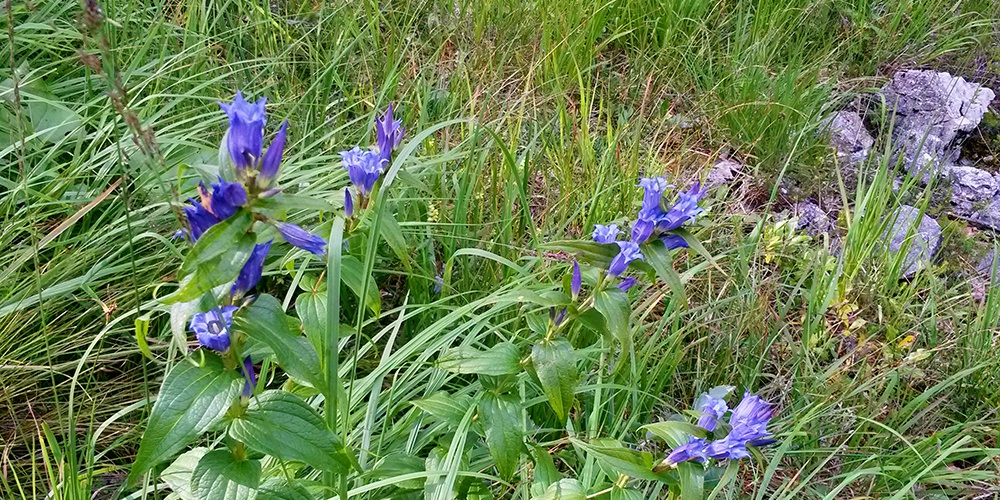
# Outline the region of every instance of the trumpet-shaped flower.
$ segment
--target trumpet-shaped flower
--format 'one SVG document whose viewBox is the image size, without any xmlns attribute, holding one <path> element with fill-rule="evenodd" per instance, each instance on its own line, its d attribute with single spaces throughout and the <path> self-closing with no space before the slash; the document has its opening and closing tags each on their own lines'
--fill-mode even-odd
<svg viewBox="0 0 1000 500">
<path fill-rule="evenodd" d="M 598 243 L 605 244 L 614 243 L 617 237 L 622 232 L 618 229 L 617 224 L 613 224 L 606 225 L 596 225 L 592 235 L 593 240 Z"/>
<path fill-rule="evenodd" d="M 325 255 L 327 242 L 321 237 L 313 234 L 294 224 L 282 222 L 277 222 L 276 226 L 279 232 L 285 240 L 290 244 L 319 256 Z"/>
<path fill-rule="evenodd" d="M 700 395 L 696 398 L 694 406 L 696 411 L 701 412 L 697 425 L 711 432 L 717 428 L 718 424 L 718 420 L 722 418 L 729 409 L 727 404 L 724 398 L 733 390 L 734 386 L 717 386 L 709 391 Z"/>
<path fill-rule="evenodd" d="M 263 144 L 263 129 L 266 123 L 266 113 L 265 108 L 266 98 L 262 98 L 252 104 L 246 101 L 241 92 L 237 92 L 235 98 L 232 103 L 219 102 L 218 104 L 227 115 L 229 122 L 229 129 L 226 135 L 226 146 L 232 160 L 238 171 L 254 166 L 260 161 Z"/>
<path fill-rule="evenodd" d="M 637 279 L 633 277 L 627 277 L 622 280 L 617 286 L 621 290 L 626 292 L 638 283 Z"/>
<path fill-rule="evenodd" d="M 768 438 L 772 435 L 767 431 L 766 427 L 773 415 L 772 405 L 759 397 L 746 391 L 740 403 L 734 408 L 730 417 L 730 424 L 732 428 L 727 436 L 710 444 L 708 452 L 710 457 L 715 458 L 738 459 L 750 456 L 746 446 L 762 446 L 774 442 Z"/>
<path fill-rule="evenodd" d="M 185 206 L 184 209 L 190 230 L 191 241 L 195 241 L 212 226 L 234 214 L 239 207 L 247 203 L 248 199 L 244 187 L 238 183 L 225 181 L 220 178 L 218 183 L 213 183 L 211 194 L 207 190 L 203 184 L 199 184 L 200 202 L 193 199 L 189 199 L 191 206 Z"/>
<path fill-rule="evenodd" d="M 239 274 L 232 288 L 231 295 L 235 297 L 241 297 L 253 288 L 261 278 L 264 261 L 274 240 L 270 240 L 255 246 L 248 260 L 244 265 Z"/>
<path fill-rule="evenodd" d="M 678 200 L 668 211 L 657 218 L 656 225 L 656 229 L 660 231 L 668 231 L 676 229 L 680 227 L 685 223 L 692 220 L 705 210 L 697 204 L 707 192 L 707 186 L 700 189 L 700 183 L 696 182 L 687 192 L 683 192 L 678 195 Z"/>
<path fill-rule="evenodd" d="M 664 244 L 667 250 L 673 250 L 679 248 L 689 248 L 689 245 L 685 239 L 679 235 L 672 233 L 668 233 L 661 236 L 660 239 Z"/>
<path fill-rule="evenodd" d="M 705 438 L 697 438 L 691 437 L 688 442 L 675 448 L 666 456 L 665 461 L 667 465 L 673 465 L 687 461 L 692 461 L 702 462 L 708 458 L 708 452 L 709 444 Z"/>
<path fill-rule="evenodd" d="M 233 314 L 238 308 L 234 306 L 227 306 L 220 308 L 215 308 L 205 312 L 195 314 L 192 318 L 189 327 L 195 334 L 200 344 L 210 349 L 220 352 L 224 352 L 229 349 L 231 341 L 229 334 L 232 323 Z"/>
<path fill-rule="evenodd" d="M 361 192 L 363 196 L 367 196 L 372 190 L 376 182 L 383 171 L 385 163 L 381 157 L 378 151 L 373 149 L 363 150 L 356 146 L 352 150 L 340 151 L 343 167 L 348 171 L 350 180 Z"/>
<path fill-rule="evenodd" d="M 405 131 L 401 124 L 401 120 L 393 120 L 393 107 L 391 103 L 387 109 L 386 113 L 380 119 L 376 119 L 375 124 L 379 156 L 383 166 L 388 165 L 391 160 L 391 153 L 401 142 Z"/>
<path fill-rule="evenodd" d="M 644 260 L 644 257 L 636 243 L 629 241 L 617 241 L 615 242 L 619 247 L 619 252 L 612 260 L 609 266 L 608 273 L 613 276 L 620 276 L 634 260 Z"/>
</svg>

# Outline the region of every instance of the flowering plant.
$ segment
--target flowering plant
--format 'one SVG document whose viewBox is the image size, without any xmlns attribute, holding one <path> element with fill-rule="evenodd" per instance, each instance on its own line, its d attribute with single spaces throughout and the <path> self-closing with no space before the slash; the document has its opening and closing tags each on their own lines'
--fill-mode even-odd
<svg viewBox="0 0 1000 500">
<path fill-rule="evenodd" d="M 489 497 L 496 494 L 471 466 L 495 474 L 494 486 L 511 484 L 527 460 L 534 466 L 526 499 L 582 498 L 605 491 L 621 497 L 635 497 L 639 480 L 665 485 L 673 497 L 700 499 L 709 462 L 747 458 L 749 447 L 766 445 L 772 406 L 749 392 L 731 412 L 725 400 L 732 387 L 715 388 L 697 399 L 698 425 L 674 421 L 646 425 L 648 432 L 666 439 L 673 449 L 655 466 L 652 455 L 606 437 L 577 433 L 580 424 L 603 410 L 582 400 L 578 392 L 585 377 L 620 370 L 632 352 L 631 299 L 647 284 L 661 278 L 683 302 L 683 281 L 673 269 L 671 252 L 688 247 L 712 261 L 704 247 L 684 228 L 705 210 L 699 204 L 707 192 L 698 183 L 668 199 L 669 183 L 660 177 L 642 179 L 643 201 L 626 239 L 616 223 L 594 226 L 590 241 L 552 242 L 549 248 L 575 256 L 559 287 L 543 282 L 496 295 L 480 305 L 520 307 L 512 334 L 491 345 L 441 344 L 433 336 L 476 307 L 470 305 L 431 325 L 422 343 L 406 344 L 403 352 L 427 351 L 414 366 L 434 364 L 422 390 L 405 395 L 405 414 L 377 398 L 387 375 L 377 369 L 362 383 L 341 378 L 341 349 L 346 342 L 357 345 L 366 312 L 373 324 L 382 319 L 381 298 L 371 271 L 382 236 L 397 256 L 418 251 L 380 229 L 392 178 L 419 142 L 447 123 L 425 130 L 404 147 L 404 128 L 391 105 L 374 123 L 376 145 L 342 150 L 339 158 L 351 184 L 343 188 L 343 211 L 329 203 L 306 203 L 282 189 L 278 176 L 289 132 L 284 121 L 265 150 L 266 99 L 248 103 L 239 92 L 231 103 L 219 103 L 230 123 L 221 147 L 223 161 L 215 178 L 196 184 L 197 196 L 183 206 L 184 226 L 177 234 L 191 244 L 181 267 L 176 290 L 159 301 L 170 309 L 171 323 L 191 332 L 199 347 L 169 369 L 152 409 L 128 482 L 133 485 L 159 470 L 166 487 L 181 498 L 318 498 L 364 496 L 402 498 Z M 271 253 L 284 247 L 307 263 L 295 273 L 299 291 L 287 289 L 285 303 L 259 289 Z M 578 478 L 564 477 L 543 445 L 546 434 L 566 443 L 602 471 Z M 356 298 L 357 327 L 341 343 L 342 309 L 341 284 Z M 284 220 L 287 210 L 324 206 L 323 217 L 311 230 Z M 451 290 L 452 259 L 433 281 L 433 296 L 439 297 Z M 449 375 L 481 389 L 477 391 L 446 390 L 433 381 Z M 372 414 L 384 413 L 383 444 L 373 445 Z M 591 371 L 584 346 L 600 347 L 601 363 Z M 393 340 L 405 317 L 405 300 L 382 360 L 390 359 Z M 351 412 L 360 392 L 372 395 L 361 417 Z M 316 276 L 307 267 L 319 258 L 324 269 Z M 603 366 L 604 359 L 617 359 L 615 366 Z M 294 315 L 287 314 L 294 297 Z"/>
</svg>

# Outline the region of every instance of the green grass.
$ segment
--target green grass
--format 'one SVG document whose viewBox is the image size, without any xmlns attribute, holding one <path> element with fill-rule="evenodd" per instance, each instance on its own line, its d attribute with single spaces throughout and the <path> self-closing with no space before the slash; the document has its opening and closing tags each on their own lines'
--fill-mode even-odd
<svg viewBox="0 0 1000 500">
<path fill-rule="evenodd" d="M 996 51 L 1000 9 L 992 2 L 824 0 L 565 2 L 353 2 L 337 6 L 303 1 L 249 3 L 212 1 L 103 2 L 109 61 L 129 91 L 128 107 L 154 132 L 164 162 L 145 156 L 108 100 L 109 81 L 80 65 L 77 50 L 86 47 L 76 22 L 82 7 L 74 2 L 39 0 L 3 11 L 0 128 L 0 241 L 7 265 L 0 266 L 0 472 L 0 497 L 87 498 L 103 485 L 120 483 L 138 443 L 149 394 L 186 346 L 172 336 L 168 319 L 152 300 L 173 277 L 183 245 L 170 237 L 179 224 L 172 204 L 192 195 L 198 169 L 213 162 L 226 124 L 215 103 L 239 89 L 255 97 L 267 95 L 272 125 L 287 117 L 291 124 L 281 183 L 291 190 L 337 202 L 347 181 L 336 151 L 369 142 L 371 117 L 390 101 L 399 103 L 411 134 L 450 119 L 468 120 L 432 134 L 398 182 L 386 211 L 393 213 L 412 255 L 380 250 L 374 261 L 384 308 L 340 371 L 352 384 L 349 415 L 352 443 L 370 442 L 372 457 L 431 446 L 439 435 L 411 430 L 426 418 L 407 402 L 443 389 L 473 394 L 479 385 L 429 368 L 441 349 L 457 344 L 488 344 L 514 335 L 542 311 L 526 309 L 503 295 L 511 286 L 561 281 L 567 264 L 543 250 L 546 241 L 587 236 L 593 225 L 632 215 L 638 176 L 664 173 L 680 184 L 703 174 L 722 150 L 747 163 L 752 180 L 711 195 L 711 210 L 695 231 L 719 262 L 718 270 L 691 256 L 676 263 L 688 282 L 689 308 L 683 310 L 662 284 L 640 300 L 633 314 L 635 356 L 621 373 L 588 373 L 578 397 L 597 408 L 579 433 L 598 431 L 636 444 L 639 426 L 687 406 L 696 394 L 720 383 L 747 387 L 779 402 L 780 443 L 746 468 L 720 498 L 934 498 L 988 498 L 999 491 L 1000 358 L 995 355 L 1000 289 L 990 287 L 985 302 L 974 302 L 967 282 L 944 265 L 899 282 L 900 262 L 883 254 L 884 218 L 903 200 L 926 209 L 930 199 L 915 185 L 894 196 L 890 161 L 884 146 L 868 166 L 873 175 L 851 191 L 841 187 L 818 129 L 823 114 L 881 84 L 898 68 L 927 65 L 974 76 L 975 56 Z M 844 250 L 833 258 L 819 243 L 777 248 L 778 258 L 767 263 L 764 235 L 780 206 L 771 194 L 782 178 L 794 180 L 802 195 L 833 194 L 849 202 L 851 216 L 842 218 Z M 262 288 L 279 291 L 296 279 L 291 256 L 269 266 Z M 136 346 L 135 321 L 149 314 L 151 361 Z M 594 463 L 559 463 L 596 483 L 601 473 Z M 527 499 L 528 469 L 517 486 L 492 492 Z M 450 294 L 431 295 L 435 275 L 448 273 Z M 485 469 L 488 456 L 472 456 L 469 471 Z M 557 434 L 541 430 L 535 439 L 554 446 Z M 609 353 L 596 347 L 585 354 L 594 361 Z M 120 179 L 121 183 L 98 203 L 87 205 Z M 294 266 L 319 267 L 297 256 Z M 502 264 L 511 260 L 531 277 Z"/>
</svg>

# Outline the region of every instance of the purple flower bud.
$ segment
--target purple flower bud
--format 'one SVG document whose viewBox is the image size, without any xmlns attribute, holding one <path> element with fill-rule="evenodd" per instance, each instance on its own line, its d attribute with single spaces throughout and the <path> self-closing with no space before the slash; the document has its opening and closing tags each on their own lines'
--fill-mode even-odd
<svg viewBox="0 0 1000 500">
<path fill-rule="evenodd" d="M 614 243 L 617 237 L 622 232 L 618 229 L 617 224 L 612 223 L 606 226 L 597 224 L 592 234 L 593 240 L 598 243 L 605 244 Z"/>
<path fill-rule="evenodd" d="M 708 431 L 715 431 L 718 425 L 718 420 L 721 419 L 728 410 L 728 406 L 724 398 L 734 388 L 731 386 L 718 386 L 705 393 L 700 394 L 694 404 L 695 410 L 701 412 L 697 425 Z"/>
<path fill-rule="evenodd" d="M 689 245 L 685 239 L 679 235 L 672 233 L 668 233 L 661 236 L 660 238 L 666 247 L 667 250 L 673 250 L 679 248 L 689 248 Z"/>
<path fill-rule="evenodd" d="M 258 179 L 261 186 L 269 186 L 273 180 L 277 175 L 285 148 L 287 132 L 288 121 L 285 120 L 268 148 L 261 163 Z"/>
<path fill-rule="evenodd" d="M 567 312 L 567 308 L 565 307 L 555 315 L 553 319 L 553 326 L 559 326 L 563 322 L 566 316 Z"/>
<path fill-rule="evenodd" d="M 621 290 L 626 292 L 638 283 L 637 279 L 633 277 L 627 277 L 622 280 L 617 286 Z"/>
<path fill-rule="evenodd" d="M 572 299 L 576 301 L 578 297 L 582 287 L 582 277 L 580 268 L 578 262 L 574 260 L 572 273 L 571 284 L 570 288 L 571 288 Z"/>
<path fill-rule="evenodd" d="M 222 308 L 215 308 L 205 312 L 195 314 L 192 318 L 189 327 L 195 334 L 200 344 L 210 349 L 220 352 L 225 352 L 230 346 L 229 331 L 231 327 L 233 314 L 238 308 L 234 306 L 226 306 Z"/>
<path fill-rule="evenodd" d="M 442 276 L 438 275 L 435 276 L 435 281 L 433 289 L 433 293 L 435 294 L 439 294 L 442 292 L 443 286 L 443 280 Z"/>
<path fill-rule="evenodd" d="M 219 183 L 212 183 L 212 193 L 210 199 L 210 210 L 220 222 L 233 215 L 240 206 L 245 205 L 248 201 L 246 191 L 242 184 L 235 182 L 228 182 L 219 177 Z"/>
<path fill-rule="evenodd" d="M 277 222 L 276 226 L 279 232 L 288 243 L 319 256 L 325 255 L 326 241 L 321 237 L 311 233 L 294 224 L 282 222 Z"/>
<path fill-rule="evenodd" d="M 249 355 L 245 357 L 243 364 L 243 373 L 245 380 L 242 396 L 247 397 L 252 396 L 257 383 L 257 375 L 250 356 Z"/>
<path fill-rule="evenodd" d="M 226 135 L 227 148 L 234 165 L 240 170 L 250 167 L 260 160 L 263 143 L 263 129 L 266 122 L 266 112 L 265 108 L 266 98 L 262 98 L 253 104 L 248 103 L 243 97 L 241 92 L 237 92 L 234 101 L 230 103 L 218 102 L 220 106 L 227 115 L 229 120 L 229 129 Z"/>
<path fill-rule="evenodd" d="M 620 276 L 627 268 L 632 261 L 637 260 L 645 260 L 637 244 L 633 242 L 619 241 L 614 242 L 619 246 L 619 253 L 614 257 L 609 266 L 608 273 L 613 276 Z"/>
<path fill-rule="evenodd" d="M 254 249 L 249 258 L 241 270 L 232 288 L 231 295 L 235 297 L 242 297 L 257 284 L 261 277 L 264 261 L 274 240 L 270 240 L 264 243 L 255 245 Z"/>
<path fill-rule="evenodd" d="M 345 199 L 344 204 L 344 208 L 346 217 L 351 218 L 354 216 L 354 197 L 352 192 L 350 188 L 345 188 L 344 193 Z"/>
</svg>

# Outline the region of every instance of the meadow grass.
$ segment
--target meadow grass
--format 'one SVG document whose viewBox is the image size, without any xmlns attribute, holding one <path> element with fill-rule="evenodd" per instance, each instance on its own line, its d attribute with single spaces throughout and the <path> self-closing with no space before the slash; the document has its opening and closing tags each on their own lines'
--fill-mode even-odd
<svg viewBox="0 0 1000 500">
<path fill-rule="evenodd" d="M 748 165 L 738 182 L 710 193 L 710 211 L 694 229 L 719 266 L 682 256 L 676 264 L 689 289 L 685 308 L 666 285 L 652 288 L 633 311 L 636 345 L 624 371 L 588 373 L 577 395 L 596 408 L 579 435 L 611 435 L 636 444 L 636 427 L 683 408 L 700 392 L 721 383 L 747 387 L 779 403 L 779 442 L 717 491 L 716 498 L 991 498 L 999 493 L 1000 358 L 995 355 L 1000 289 L 988 286 L 985 300 L 975 301 L 963 274 L 971 255 L 945 254 L 934 268 L 900 282 L 901 260 L 884 252 L 885 219 L 904 200 L 933 212 L 930 193 L 911 183 L 893 194 L 893 163 L 884 137 L 856 186 L 845 186 L 819 128 L 824 115 L 879 86 L 899 67 L 943 67 L 970 77 L 983 76 L 978 61 L 998 57 L 1000 7 L 991 2 L 834 0 L 534 2 L 354 2 L 104 1 L 107 76 L 81 66 L 80 5 L 68 1 L 7 2 L 0 79 L 0 174 L 5 265 L 0 267 L 0 436 L 0 497 L 86 498 L 115 491 L 136 449 L 147 405 L 166 367 L 187 349 L 153 302 L 182 258 L 177 203 L 192 195 L 198 172 L 216 159 L 226 121 L 215 105 L 240 89 L 254 97 L 267 95 L 271 121 L 291 121 L 282 185 L 336 204 L 347 181 L 336 151 L 369 140 L 371 118 L 390 101 L 397 103 L 411 132 L 460 118 L 422 141 L 419 159 L 407 164 L 389 204 L 403 242 L 372 256 L 383 305 L 379 319 L 363 321 L 340 374 L 351 383 L 347 405 L 351 444 L 366 443 L 363 461 L 431 445 L 429 435 L 413 431 L 425 417 L 409 401 L 446 389 L 460 395 L 479 391 L 478 383 L 430 368 L 438 353 L 451 345 L 491 345 L 546 312 L 521 306 L 505 290 L 562 279 L 567 261 L 547 250 L 545 242 L 587 236 L 593 226 L 632 214 L 641 175 L 665 174 L 681 185 L 704 174 L 722 153 Z M 788 200 L 777 187 L 785 180 L 793 198 L 833 195 L 849 207 L 840 218 L 843 244 L 768 239 L 777 213 Z M 162 161 L 143 153 L 121 115 L 108 103 L 114 77 L 128 88 L 127 106 L 154 131 Z M 298 270 L 322 265 L 295 254 L 268 268 L 260 288 L 276 290 L 300 279 Z M 531 470 L 525 466 L 514 485 L 497 484 L 493 496 L 526 498 Z M 603 474 L 593 461 L 559 464 L 588 479 Z M 135 329 L 148 324 L 151 361 L 140 352 Z M 946 248 L 959 248 L 968 237 L 961 227 L 948 232 Z M 488 472 L 489 456 L 472 456 L 466 470 Z M 436 274 L 446 277 L 445 294 L 432 294 Z M 376 490 L 351 484 L 359 498 Z M 460 456 L 443 457 L 457 471 Z M 535 439 L 558 435 L 543 427 Z"/>
</svg>

